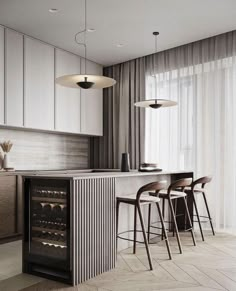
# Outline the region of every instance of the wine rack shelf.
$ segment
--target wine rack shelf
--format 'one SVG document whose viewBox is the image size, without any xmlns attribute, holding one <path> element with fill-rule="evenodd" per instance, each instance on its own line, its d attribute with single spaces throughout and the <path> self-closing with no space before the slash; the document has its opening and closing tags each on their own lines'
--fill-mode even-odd
<svg viewBox="0 0 236 291">
<path fill-rule="evenodd" d="M 66 231 L 59 230 L 50 228 L 39 227 L 33 226 L 32 229 L 34 231 L 49 232 L 53 233 L 64 234 L 65 236 L 66 232 Z"/>
<path fill-rule="evenodd" d="M 42 202 L 60 203 L 64 204 L 66 203 L 66 199 L 57 198 L 43 197 L 32 197 L 33 202 L 34 201 L 38 201 L 44 203 Z"/>
<path fill-rule="evenodd" d="M 36 241 L 40 242 L 45 243 L 56 245 L 65 246 L 66 248 L 67 244 L 65 242 L 57 241 L 52 240 L 44 238 L 32 237 L 32 241 Z"/>
</svg>

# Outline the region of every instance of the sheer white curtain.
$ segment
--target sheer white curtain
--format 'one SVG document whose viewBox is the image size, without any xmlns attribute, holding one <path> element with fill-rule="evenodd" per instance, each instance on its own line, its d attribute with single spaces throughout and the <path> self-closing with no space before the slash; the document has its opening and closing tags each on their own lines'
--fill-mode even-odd
<svg viewBox="0 0 236 291">
<path fill-rule="evenodd" d="M 178 106 L 156 110 L 148 109 L 146 113 L 145 148 L 145 162 L 157 162 L 162 169 L 175 169 L 194 170 L 195 178 L 205 175 L 213 175 L 213 180 L 209 188 L 208 200 L 216 228 L 236 233 L 236 113 L 236 60 L 235 53 L 236 41 L 235 32 L 201 42 L 183 49 L 179 48 L 172 56 L 163 54 L 156 57 L 157 65 L 146 75 L 146 99 L 157 98 L 163 98 L 178 101 Z M 199 199 L 199 203 L 204 214 L 203 204 Z M 163 63 L 160 61 L 165 57 Z"/>
</svg>

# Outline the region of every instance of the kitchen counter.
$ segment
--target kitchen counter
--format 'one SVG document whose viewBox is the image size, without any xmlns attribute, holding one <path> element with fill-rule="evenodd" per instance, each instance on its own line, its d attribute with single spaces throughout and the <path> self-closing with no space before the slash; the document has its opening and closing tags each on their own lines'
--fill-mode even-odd
<svg viewBox="0 0 236 291">
<path fill-rule="evenodd" d="M 70 170 L 66 169 L 64 170 L 22 170 L 8 171 L 0 170 L 0 175 L 13 175 L 32 176 L 36 175 L 45 176 L 54 176 L 79 178 L 80 177 L 98 177 L 102 176 L 103 177 L 107 176 L 107 177 L 111 176 L 118 177 L 136 176 L 143 175 L 153 175 L 168 174 L 183 173 L 187 173 L 188 171 L 179 170 L 171 171 L 165 170 L 161 171 L 145 172 L 141 172 L 137 170 L 132 170 L 129 172 L 122 172 L 118 169 L 72 169 Z"/>
<path fill-rule="evenodd" d="M 178 179 L 188 177 L 193 177 L 193 173 L 184 171 L 138 172 L 140 171 L 121 172 L 118 170 L 89 170 L 49 171 L 36 171 L 22 172 L 25 189 L 24 201 L 25 213 L 25 224 L 23 243 L 23 271 L 31 274 L 38 275 L 76 285 L 96 276 L 115 267 L 116 263 L 116 196 L 131 194 L 137 193 L 138 189 L 145 184 L 155 181 L 162 180 L 166 180 L 168 184 Z M 44 232 L 42 244 L 46 242 L 44 226 L 38 225 L 34 227 L 33 217 L 37 216 L 38 211 L 42 211 L 43 219 L 43 224 L 54 215 L 49 213 L 49 218 L 45 217 L 45 213 L 44 208 L 46 204 L 48 208 L 54 209 L 54 205 L 65 203 L 67 200 L 67 207 L 68 211 L 67 218 L 66 237 L 69 239 L 63 244 L 70 251 L 64 259 L 64 263 L 59 264 L 56 260 L 61 257 L 49 259 L 47 256 L 48 250 L 43 251 L 45 247 L 37 245 L 37 251 L 42 252 L 39 259 L 32 251 L 33 249 L 30 245 L 35 243 L 35 239 L 39 245 L 41 238 L 39 233 L 34 233 L 40 231 Z M 120 209 L 119 233 L 128 229 L 133 229 L 133 208 L 125 206 Z M 60 199 L 54 193 L 63 193 L 64 190 L 58 190 L 62 185 L 67 185 L 66 200 Z M 122 250 L 130 246 L 128 241 L 119 241 L 118 250 Z M 181 203 L 178 203 L 177 213 L 182 213 L 182 208 Z M 34 214 L 34 202 L 42 205 L 36 209 Z M 184 225 L 184 221 L 178 220 L 179 228 Z M 143 210 L 145 222 L 147 217 L 145 208 Z M 54 242 L 49 240 L 49 244 L 52 248 Z M 58 266 L 67 268 L 58 271 Z M 132 238 L 132 233 L 130 233 L 128 238 Z M 48 229 L 50 237 L 52 231 Z M 46 194 L 36 194 L 41 192 Z"/>
<path fill-rule="evenodd" d="M 188 171 L 159 171 L 145 172 L 141 172 L 137 170 L 132 170 L 128 172 L 121 172 L 120 170 L 116 169 L 87 169 L 83 170 L 74 170 L 42 171 L 19 171 L 15 172 L 17 173 L 24 176 L 33 176 L 54 177 L 80 179 L 102 178 L 109 177 L 119 178 L 122 177 L 146 176 L 160 175 L 181 174 L 188 173 Z"/>
</svg>

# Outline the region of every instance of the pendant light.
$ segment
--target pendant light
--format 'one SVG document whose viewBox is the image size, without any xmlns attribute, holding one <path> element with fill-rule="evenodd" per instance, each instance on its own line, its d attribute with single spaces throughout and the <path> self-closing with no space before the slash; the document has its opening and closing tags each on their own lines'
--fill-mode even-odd
<svg viewBox="0 0 236 291">
<path fill-rule="evenodd" d="M 134 105 L 138 107 L 148 108 L 157 109 L 163 107 L 169 107 L 177 105 L 177 102 L 169 100 L 164 99 L 160 99 L 154 98 L 156 99 L 151 99 L 138 102 L 137 101 Z M 159 34 L 159 32 L 153 32 L 153 34 L 155 38 L 155 52 L 157 52 L 157 37 Z M 156 81 L 155 84 L 155 89 L 157 85 L 156 86 Z"/>
<path fill-rule="evenodd" d="M 99 75 L 93 75 L 87 74 L 87 47 L 86 43 L 87 25 L 87 0 L 85 0 L 85 6 L 84 4 L 85 12 L 84 10 L 85 16 L 85 26 L 84 30 L 78 32 L 75 36 L 75 41 L 78 45 L 82 45 L 84 47 L 85 51 L 85 73 L 83 74 L 78 74 L 59 76 L 61 77 L 56 78 L 56 83 L 61 85 L 65 87 L 73 88 L 92 89 L 100 89 L 110 87 L 116 84 L 115 80 L 111 78 Z M 85 35 L 84 36 L 84 42 L 82 43 L 78 41 L 78 35 L 80 35 L 81 34 Z"/>
</svg>

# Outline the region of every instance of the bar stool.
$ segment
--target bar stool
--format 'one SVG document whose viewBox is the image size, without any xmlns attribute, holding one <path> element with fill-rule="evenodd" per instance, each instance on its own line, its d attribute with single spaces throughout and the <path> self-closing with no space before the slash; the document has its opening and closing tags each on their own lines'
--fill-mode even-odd
<svg viewBox="0 0 236 291">
<path fill-rule="evenodd" d="M 133 253 L 136 254 L 136 242 L 145 243 L 145 246 L 149 263 L 150 270 L 153 270 L 152 261 L 151 257 L 148 243 L 146 233 L 143 217 L 141 209 L 141 205 L 150 204 L 152 203 L 156 205 L 159 215 L 162 227 L 162 230 L 164 234 L 166 245 L 169 257 L 171 260 L 171 253 L 169 243 L 165 226 L 161 211 L 159 204 L 160 200 L 158 197 L 151 196 L 148 194 L 144 194 L 142 193 L 153 191 L 158 195 L 159 191 L 165 189 L 166 185 L 166 181 L 155 182 L 149 183 L 143 186 L 138 190 L 137 194 L 121 196 L 117 196 L 116 213 L 116 235 L 117 240 L 115 245 L 118 246 L 118 238 L 124 239 L 129 241 L 133 241 Z M 124 203 L 132 205 L 135 207 L 134 212 L 134 230 L 130 230 L 122 232 L 123 233 L 118 233 L 119 209 L 120 203 Z M 121 236 L 119 235 L 128 232 L 134 232 L 133 240 Z M 144 242 L 137 241 L 136 237 L 138 232 L 142 232 L 143 236 Z M 136 229 L 137 219 L 137 211 L 138 213 L 141 225 L 141 231 Z"/>
<path fill-rule="evenodd" d="M 168 200 L 169 207 L 171 214 L 173 226 L 173 234 L 176 233 L 177 240 L 180 253 L 182 253 L 182 247 L 179 234 L 178 227 L 176 219 L 176 215 L 177 203 L 178 199 L 183 199 L 184 203 L 185 209 L 190 227 L 184 231 L 190 231 L 192 236 L 193 244 L 196 245 L 195 238 L 194 236 L 192 223 L 186 199 L 187 195 L 184 191 L 186 187 L 190 186 L 192 183 L 192 178 L 185 178 L 176 181 L 170 184 L 167 190 L 163 190 L 159 191 L 158 197 L 162 199 L 162 215 L 164 219 L 165 217 L 165 200 Z M 148 235 L 150 232 L 150 228 L 159 228 L 153 225 L 150 220 L 151 214 L 151 207 L 149 207 L 149 211 L 148 230 Z M 156 193 L 150 193 L 150 195 L 152 195 L 156 196 Z M 171 222 L 169 221 L 164 221 L 169 223 Z M 175 209 L 174 211 L 174 205 Z M 173 203 L 174 202 L 175 206 Z"/>
<path fill-rule="evenodd" d="M 205 176 L 196 180 L 192 183 L 191 188 L 186 188 L 185 191 L 189 196 L 190 194 L 193 200 L 193 204 L 195 209 L 196 215 L 193 215 L 197 217 L 197 222 L 198 222 L 201 235 L 203 241 L 204 241 L 204 237 L 200 218 L 204 218 L 208 220 L 203 222 L 205 222 L 209 221 L 213 235 L 215 235 L 215 232 L 213 226 L 212 220 L 209 209 L 206 197 L 206 189 L 204 188 L 206 184 L 211 182 L 212 178 L 211 176 Z M 208 216 L 199 215 L 199 213 L 195 197 L 195 194 L 202 194 L 204 199 L 205 204 Z"/>
</svg>

